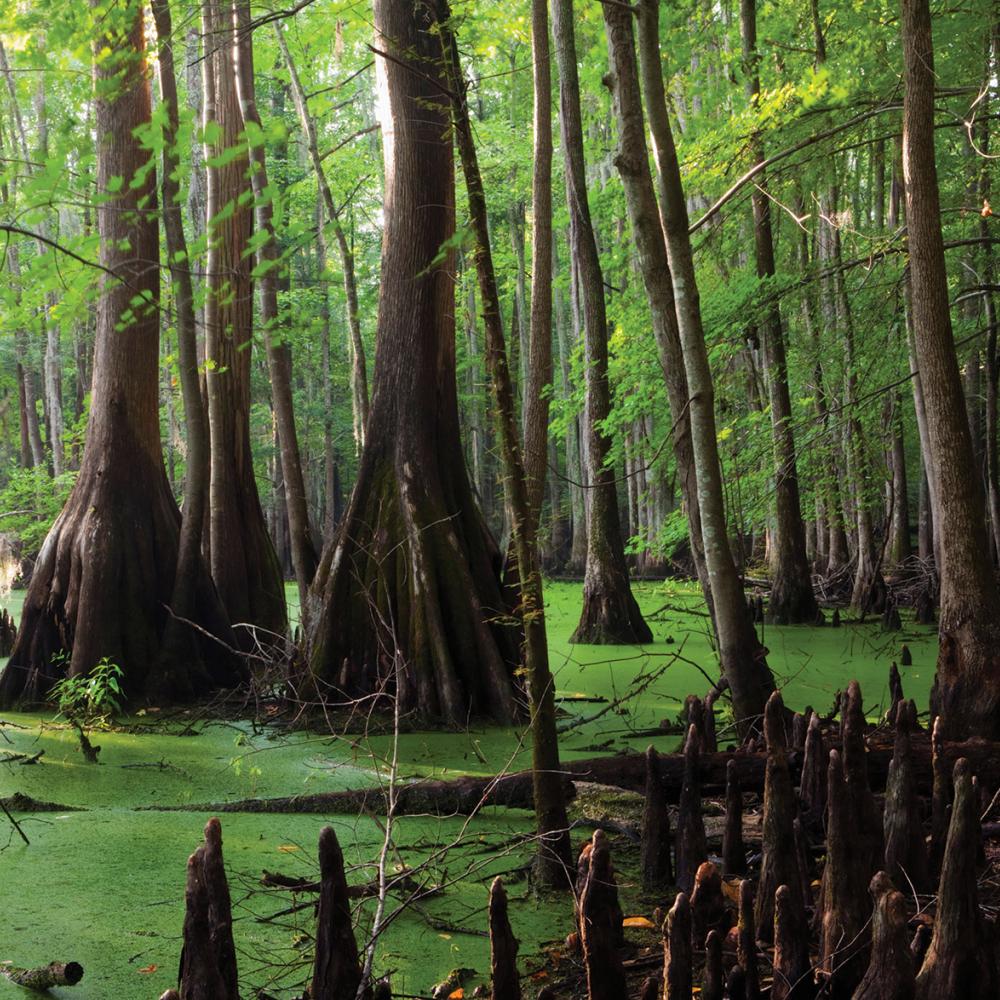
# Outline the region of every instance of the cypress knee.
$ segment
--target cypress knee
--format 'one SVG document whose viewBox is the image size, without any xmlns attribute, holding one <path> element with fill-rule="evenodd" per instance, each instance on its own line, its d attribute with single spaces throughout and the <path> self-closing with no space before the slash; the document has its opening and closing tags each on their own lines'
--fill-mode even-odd
<svg viewBox="0 0 1000 1000">
<path fill-rule="evenodd" d="M 508 915 L 508 901 L 501 877 L 497 877 L 492 884 L 489 899 L 489 932 L 490 936 L 492 1000 L 521 1000 L 520 983 L 517 970 L 518 943 L 512 931 Z"/>
<path fill-rule="evenodd" d="M 916 721 L 916 707 L 911 700 L 903 700 L 898 703 L 895 721 L 894 755 L 890 766 L 886 789 L 884 812 L 885 856 L 885 871 L 896 884 L 905 885 L 907 880 L 920 890 L 927 881 L 927 857 L 913 770 L 910 735 Z"/>
<path fill-rule="evenodd" d="M 693 989 L 692 920 L 691 909 L 687 895 L 683 892 L 679 892 L 668 914 L 664 926 L 664 1000 L 692 1000 Z"/>
<path fill-rule="evenodd" d="M 625 975 L 618 949 L 621 933 L 621 911 L 618 900 L 617 885 L 612 867 L 607 836 L 599 830 L 593 834 L 585 878 L 579 887 L 580 931 L 589 1000 L 618 1000 L 626 994 Z"/>
<path fill-rule="evenodd" d="M 884 850 L 882 824 L 869 781 L 865 735 L 867 724 L 864 716 L 861 690 L 857 680 L 851 680 L 842 703 L 841 733 L 842 741 L 843 767 L 855 822 L 854 845 L 860 863 L 867 869 L 863 874 L 866 889 L 869 878 L 881 867 Z"/>
<path fill-rule="evenodd" d="M 753 887 L 750 881 L 745 879 L 740 883 L 739 894 L 737 949 L 737 957 L 742 974 L 739 980 L 741 991 L 738 996 L 745 996 L 749 1000 L 758 1000 L 760 993 L 757 946 L 754 913 L 754 898 Z M 730 975 L 730 997 L 734 995 Z"/>
<path fill-rule="evenodd" d="M 799 793 L 803 806 L 805 819 L 810 827 L 820 826 L 825 811 L 826 803 L 827 769 L 829 752 L 822 734 L 819 717 L 814 711 L 810 718 L 805 743 Z"/>
<path fill-rule="evenodd" d="M 310 1000 L 355 1000 L 362 974 L 352 923 L 349 896 L 342 851 L 333 827 L 326 826 L 320 833 L 319 852 L 321 883 L 317 920 L 316 941 Z"/>
<path fill-rule="evenodd" d="M 731 759 L 727 762 L 726 777 L 725 821 L 722 846 L 723 873 L 729 876 L 742 875 L 746 874 L 746 853 L 743 838 L 743 798 L 735 761 Z"/>
<path fill-rule="evenodd" d="M 708 935 L 705 942 L 705 965 L 700 1000 L 723 1000 L 725 985 L 725 979 L 722 948 L 723 942 L 722 935 L 717 931 L 712 930 Z"/>
<path fill-rule="evenodd" d="M 692 944 L 697 949 L 703 945 L 709 932 L 713 930 L 728 930 L 727 913 L 723 892 L 721 875 L 717 866 L 709 860 L 700 865 L 696 874 L 694 890 L 690 898 L 690 905 L 692 917 Z"/>
<path fill-rule="evenodd" d="M 773 980 L 769 1000 L 803 1000 L 809 995 L 812 985 L 810 973 L 811 969 L 808 944 L 808 925 L 798 917 L 798 909 L 792 896 L 792 890 L 786 885 L 781 885 L 775 893 Z"/>
<path fill-rule="evenodd" d="M 714 685 L 706 695 L 703 702 L 704 712 L 704 731 L 703 748 L 706 753 L 714 753 L 718 751 L 718 744 L 714 706 L 720 692 Z"/>
<path fill-rule="evenodd" d="M 856 823 L 840 753 L 834 749 L 830 754 L 828 773 L 827 854 L 822 891 L 819 960 L 822 977 L 829 981 L 827 995 L 837 1000 L 849 998 L 862 977 L 867 966 L 869 936 L 866 927 L 871 911 L 867 892 L 869 876 L 865 862 L 858 851 Z"/>
<path fill-rule="evenodd" d="M 891 724 L 895 724 L 897 711 L 899 703 L 904 700 L 904 696 L 901 678 L 897 664 L 894 660 L 890 665 L 889 678 L 890 707 L 887 716 Z"/>
<path fill-rule="evenodd" d="M 872 949 L 869 967 L 851 1000 L 913 1000 L 915 985 L 915 963 L 907 939 L 907 915 L 905 898 L 895 887 L 886 872 L 879 872 L 872 879 L 870 890 L 875 903 L 872 925 Z"/>
<path fill-rule="evenodd" d="M 979 907 L 977 887 L 977 860 L 981 839 L 978 787 L 967 760 L 962 758 L 955 765 L 953 779 L 955 793 L 952 815 L 942 861 L 936 917 L 931 942 L 917 979 L 915 995 L 918 1000 L 937 1000 L 948 996 L 966 1000 L 991 1000 L 1000 994 L 995 935 L 987 926 Z"/>
<path fill-rule="evenodd" d="M 656 750 L 651 746 L 646 750 L 646 769 L 645 800 L 641 836 L 641 867 L 642 887 L 650 893 L 672 884 L 673 874 L 671 860 L 671 835 L 668 808 L 660 774 L 659 757 Z"/>
<path fill-rule="evenodd" d="M 804 895 L 795 846 L 794 825 L 798 812 L 785 746 L 784 707 L 780 692 L 773 692 L 765 708 L 764 727 L 767 750 L 765 774 L 761 869 L 757 894 L 755 920 L 758 934 L 766 941 L 773 935 L 774 911 L 774 895 L 779 885 L 787 885 L 791 888 L 798 920 L 805 920 L 802 902 Z"/>
<path fill-rule="evenodd" d="M 679 803 L 675 856 L 676 867 L 675 876 L 678 887 L 686 892 L 692 891 L 698 866 L 707 858 L 707 845 L 701 803 L 699 770 L 700 758 L 700 739 L 695 726 L 690 725 L 684 750 L 684 771 Z"/>
<path fill-rule="evenodd" d="M 930 868 L 933 874 L 939 873 L 949 824 L 949 809 L 952 797 L 952 773 L 945 755 L 942 722 L 938 717 L 934 722 L 932 732 L 932 774 Z"/>
</svg>

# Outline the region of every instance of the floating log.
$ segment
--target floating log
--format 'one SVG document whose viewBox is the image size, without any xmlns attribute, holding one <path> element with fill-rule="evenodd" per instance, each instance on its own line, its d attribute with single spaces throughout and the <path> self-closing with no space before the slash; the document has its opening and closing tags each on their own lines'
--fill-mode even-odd
<svg viewBox="0 0 1000 1000">
<path fill-rule="evenodd" d="M 664 996 L 670 1000 L 692 1000 L 693 990 L 692 915 L 687 895 L 682 891 L 677 896 L 664 924 Z"/>
<path fill-rule="evenodd" d="M 694 724 L 689 726 L 684 751 L 684 774 L 679 804 L 675 849 L 675 877 L 677 886 L 685 892 L 691 892 L 699 865 L 707 858 L 707 844 L 702 809 L 702 802 L 699 776 L 700 762 L 700 737 Z"/>
<path fill-rule="evenodd" d="M 779 885 L 788 885 L 792 893 L 792 906 L 799 921 L 805 922 L 803 903 L 804 895 L 794 836 L 794 822 L 799 810 L 787 761 L 784 721 L 785 711 L 780 692 L 775 691 L 770 697 L 765 708 L 764 725 L 767 753 L 762 824 L 762 856 L 756 903 L 755 922 L 758 934 L 765 942 L 772 939 L 774 928 L 774 897 Z"/>
<path fill-rule="evenodd" d="M 735 760 L 731 759 L 727 765 L 727 775 L 725 805 L 725 821 L 722 845 L 722 860 L 724 874 L 728 876 L 743 876 L 746 872 L 746 853 L 743 837 L 743 798 Z"/>
<path fill-rule="evenodd" d="M 76 962 L 53 962 L 46 966 L 30 969 L 21 968 L 9 965 L 0 965 L 0 974 L 13 984 L 36 991 L 44 991 L 54 987 L 77 985 L 84 976 L 83 966 Z"/>
<path fill-rule="evenodd" d="M 900 700 L 893 720 L 895 724 L 895 749 L 887 784 L 884 808 L 885 870 L 889 878 L 897 884 L 906 885 L 908 881 L 919 890 L 926 885 L 928 872 L 927 853 L 913 774 L 910 741 L 910 734 L 916 723 L 916 706 L 912 700 Z"/>
<path fill-rule="evenodd" d="M 355 1000 L 361 980 L 362 974 L 353 928 L 343 854 L 333 827 L 327 826 L 322 829 L 319 840 L 320 890 L 311 991 L 311 1000 Z"/>
<path fill-rule="evenodd" d="M 916 1000 L 939 1000 L 948 996 L 966 1000 L 994 1000 L 1000 993 L 1000 981 L 994 931 L 987 927 L 979 906 L 977 886 L 977 861 L 981 840 L 978 787 L 967 760 L 956 762 L 953 774 L 954 804 L 942 861 L 936 916 L 931 942 L 916 981 Z"/>
<path fill-rule="evenodd" d="M 585 851 L 587 864 L 583 879 L 578 882 L 581 942 L 588 989 L 588 1000 L 619 1000 L 626 995 L 626 983 L 624 970 L 618 950 L 621 935 L 622 913 L 618 900 L 617 885 L 613 871 L 607 838 L 603 831 L 597 830 Z M 585 858 L 581 854 L 581 868 Z"/>
<path fill-rule="evenodd" d="M 872 879 L 870 891 L 875 903 L 872 925 L 872 947 L 869 967 L 851 1000 L 913 1000 L 915 987 L 915 963 L 907 939 L 907 914 L 905 897 L 895 888 L 887 872 L 879 872 Z"/>
<path fill-rule="evenodd" d="M 490 936 L 492 1000 L 521 1000 L 520 980 L 517 969 L 518 942 L 512 931 L 508 915 L 508 901 L 501 877 L 496 877 L 492 884 L 489 899 L 489 930 Z"/>
<path fill-rule="evenodd" d="M 642 885 L 646 891 L 653 892 L 660 890 L 673 883 L 673 874 L 671 860 L 671 835 L 668 809 L 660 775 L 659 756 L 653 746 L 646 750 L 646 769 L 645 798 L 641 834 L 641 854 L 640 861 Z"/>
<path fill-rule="evenodd" d="M 206 825 L 203 842 L 188 859 L 182 951 L 179 976 L 179 989 L 181 1000 L 239 1000 L 236 954 L 233 940 L 231 902 L 223 861 L 221 827 L 218 819 L 212 817 Z"/>
</svg>

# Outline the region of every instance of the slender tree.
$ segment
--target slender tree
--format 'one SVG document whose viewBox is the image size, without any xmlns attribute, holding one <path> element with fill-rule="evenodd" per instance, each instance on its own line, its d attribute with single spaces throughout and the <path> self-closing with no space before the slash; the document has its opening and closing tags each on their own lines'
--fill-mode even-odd
<svg viewBox="0 0 1000 1000">
<path fill-rule="evenodd" d="M 236 86 L 235 61 L 235 28 L 229 0 L 204 0 L 202 29 L 206 39 L 205 86 L 206 159 L 208 163 L 207 204 L 209 247 L 207 264 L 208 296 L 205 315 L 208 407 L 210 435 L 209 547 L 212 574 L 231 621 L 262 627 L 273 634 L 283 634 L 287 625 L 282 574 L 262 513 L 252 462 L 250 442 L 250 379 L 253 330 L 253 291 L 249 250 L 253 210 L 242 117 Z M 245 631 L 240 631 L 244 645 L 251 641 Z"/>
<path fill-rule="evenodd" d="M 930 449 L 929 458 L 936 468 L 935 516 L 940 534 L 940 620 L 935 706 L 949 738 L 1000 737 L 1000 595 L 992 572 L 981 481 L 976 471 L 951 325 L 934 144 L 934 60 L 929 0 L 902 0 L 902 30 L 905 87 L 903 133 L 903 154 L 914 348 L 920 372 Z"/>
<path fill-rule="evenodd" d="M 587 369 L 584 429 L 587 439 L 589 503 L 587 514 L 587 548 L 582 615 L 571 641 L 583 643 L 638 643 L 651 641 L 652 634 L 631 591 L 625 557 L 614 470 L 607 462 L 611 444 L 603 425 L 612 407 L 608 377 L 608 336 L 603 277 L 588 202 L 574 22 L 573 0 L 553 0 L 553 32 L 560 78 L 560 119 L 570 226 L 571 253 L 578 272 L 582 300 Z"/>
<path fill-rule="evenodd" d="M 774 679 L 746 608 L 742 585 L 729 543 L 715 419 L 715 393 L 704 334 L 684 190 L 660 72 L 658 0 L 641 0 L 639 11 L 641 70 L 659 183 L 659 209 L 666 242 L 688 385 L 692 440 L 706 562 L 712 591 L 721 666 L 730 686 L 735 715 L 744 731 L 762 716 L 768 698 L 774 689 Z"/>
</svg>

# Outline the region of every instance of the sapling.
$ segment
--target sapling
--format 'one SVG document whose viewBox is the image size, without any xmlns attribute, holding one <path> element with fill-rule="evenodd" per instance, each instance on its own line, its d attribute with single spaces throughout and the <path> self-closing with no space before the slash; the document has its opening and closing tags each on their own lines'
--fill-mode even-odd
<svg viewBox="0 0 1000 1000">
<path fill-rule="evenodd" d="M 52 689 L 60 714 L 77 730 L 81 751 L 88 762 L 97 763 L 101 747 L 92 745 L 87 733 L 95 728 L 106 728 L 115 715 L 121 711 L 124 695 L 122 684 L 123 670 L 108 657 L 102 657 L 89 673 L 61 679 Z M 56 654 L 65 661 L 66 654 Z"/>
</svg>

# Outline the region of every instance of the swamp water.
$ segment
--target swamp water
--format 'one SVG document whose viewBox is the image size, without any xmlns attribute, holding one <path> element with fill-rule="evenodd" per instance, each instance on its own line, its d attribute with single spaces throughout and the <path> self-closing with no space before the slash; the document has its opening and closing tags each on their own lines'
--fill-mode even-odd
<svg viewBox="0 0 1000 1000">
<path fill-rule="evenodd" d="M 99 766 L 84 762 L 75 735 L 48 715 L 3 713 L 0 754 L 45 751 L 37 765 L 0 764 L 0 797 L 16 793 L 80 809 L 19 815 L 30 847 L 0 817 L 0 960 L 26 966 L 74 959 L 87 970 L 82 984 L 51 995 L 92 1000 L 153 999 L 175 983 L 181 942 L 186 859 L 199 842 L 207 813 L 145 811 L 141 806 L 190 804 L 361 787 L 379 780 L 378 764 L 391 751 L 391 738 L 278 733 L 241 724 L 150 712 L 127 720 L 136 731 L 96 733 L 91 739 L 102 747 Z M 523 969 L 535 968 L 543 945 L 559 941 L 573 928 L 570 900 L 536 902 L 522 868 L 531 856 L 519 840 L 533 829 L 528 811 L 489 809 L 474 818 L 405 817 L 397 819 L 390 868 L 428 864 L 418 878 L 445 888 L 395 920 L 377 946 L 375 971 L 391 973 L 394 991 L 425 996 L 456 967 L 487 972 L 486 890 L 494 874 L 505 873 Z M 581 585 L 555 582 L 546 589 L 551 658 L 565 723 L 580 722 L 561 736 L 566 759 L 654 746 L 675 750 L 680 736 L 647 734 L 664 719 L 675 720 L 688 693 L 704 694 L 715 671 L 701 600 L 692 587 L 671 583 L 639 583 L 635 590 L 657 640 L 644 648 L 569 646 L 580 608 Z M 223 814 L 224 851 L 234 905 L 234 930 L 245 997 L 261 986 L 278 999 L 292 997 L 306 975 L 313 907 L 269 919 L 294 903 L 289 894 L 260 887 L 262 869 L 313 878 L 318 831 L 331 822 L 344 850 L 351 884 L 372 880 L 383 837 L 382 821 L 373 817 Z M 868 716 L 876 717 L 885 701 L 888 666 L 905 640 L 913 652 L 913 667 L 901 668 L 905 692 L 925 710 L 937 652 L 932 630 L 906 623 L 903 634 L 884 635 L 875 619 L 861 626 L 763 628 L 770 662 L 790 707 L 829 710 L 835 692 L 854 676 L 861 682 Z M 402 776 L 486 775 L 528 766 L 529 756 L 516 730 L 493 727 L 460 732 L 410 733 L 400 736 L 399 759 Z M 652 905 L 625 883 L 622 896 L 627 913 L 651 913 Z M 0 978 L 0 998 L 27 995 Z M 360 941 L 371 916 L 371 904 L 362 905 Z M 13 594 L 6 605 L 18 615 L 23 594 Z M 591 832 L 582 826 L 574 832 L 574 848 Z M 480 977 L 465 981 L 467 997 Z"/>
</svg>

